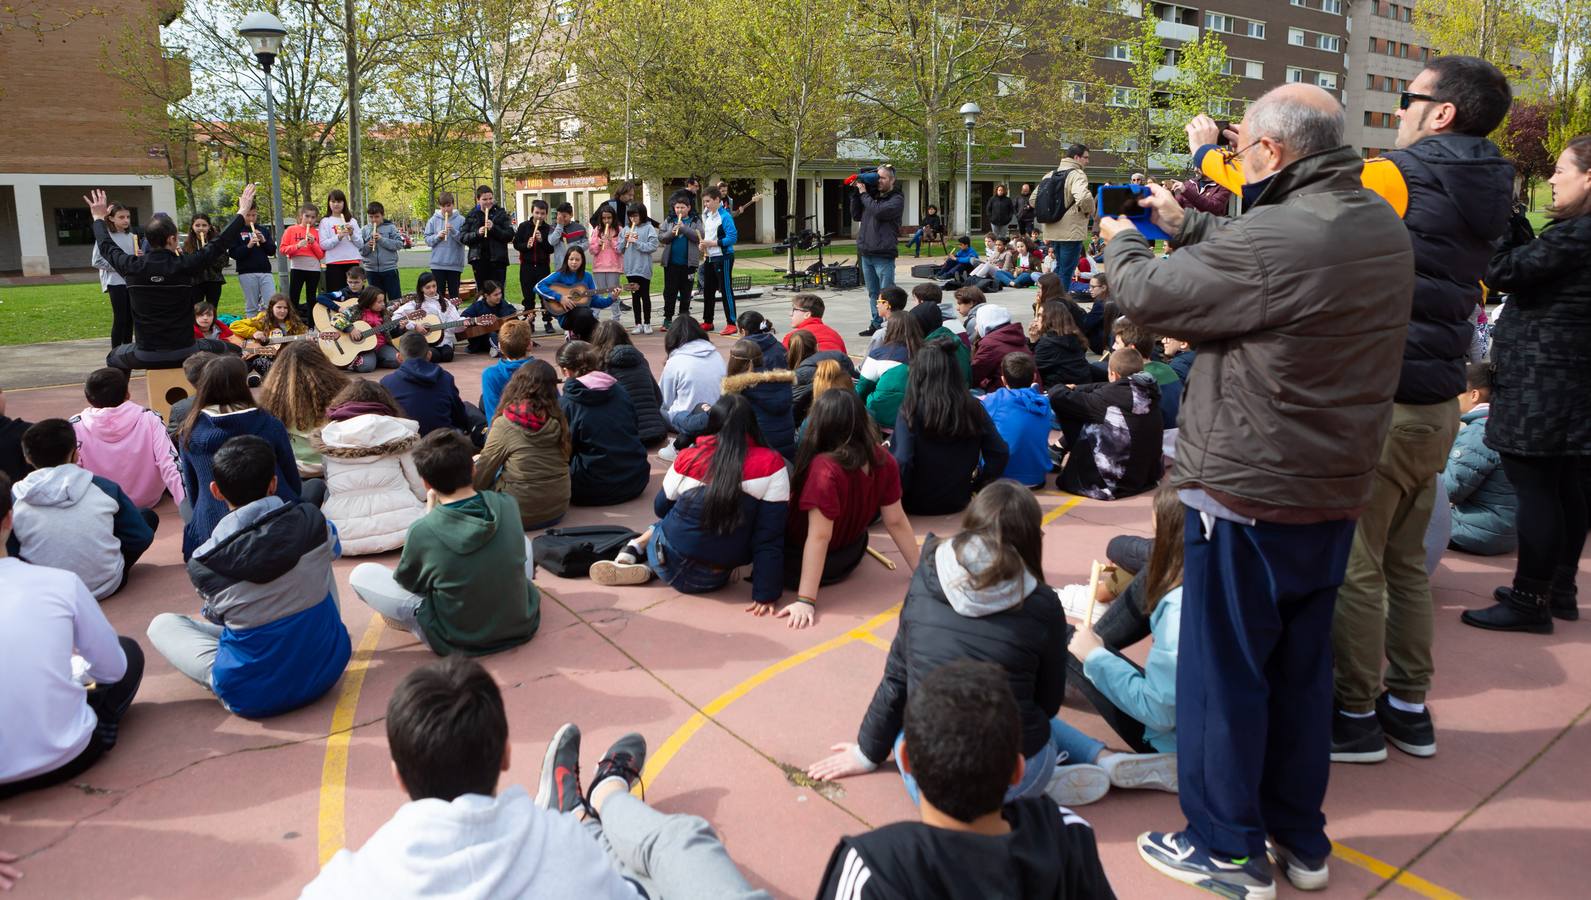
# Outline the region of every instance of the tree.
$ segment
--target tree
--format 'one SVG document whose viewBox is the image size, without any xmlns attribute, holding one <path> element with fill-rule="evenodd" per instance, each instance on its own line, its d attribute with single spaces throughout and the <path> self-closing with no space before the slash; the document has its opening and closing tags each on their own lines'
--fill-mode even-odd
<svg viewBox="0 0 1591 900">
<path fill-rule="evenodd" d="M 1139 26 L 1125 45 L 1129 49 L 1130 59 L 1128 92 L 1124 103 L 1115 107 L 1110 119 L 1110 130 L 1123 150 L 1118 154 L 1130 167 L 1147 174 L 1150 168 L 1150 158 L 1161 143 L 1167 112 L 1156 111 L 1154 100 L 1160 83 L 1156 75 L 1164 65 L 1165 51 L 1156 29 L 1157 20 L 1150 16 L 1144 16 Z"/>
<path fill-rule="evenodd" d="M 1552 39 L 1538 14 L 1549 7 L 1567 5 L 1560 0 L 1550 0 L 1545 4 L 1531 0 L 1421 0 L 1413 9 L 1412 24 L 1429 46 L 1443 54 L 1477 56 L 1496 65 L 1515 82 L 1528 73 L 1528 67 L 1547 55 Z"/>
<path fill-rule="evenodd" d="M 1551 107 L 1546 101 L 1515 101 L 1504 125 L 1499 131 L 1499 146 L 1504 154 L 1513 160 L 1522 189 L 1521 196 L 1533 201 L 1534 183 L 1551 176 L 1555 163 L 1554 155 L 1549 146 L 1548 127 Z"/>
<path fill-rule="evenodd" d="M 401 189 L 418 192 L 415 212 L 434 210 L 438 194 L 463 181 L 473 181 L 488 162 L 479 142 L 480 128 L 471 122 L 456 83 L 444 70 L 452 63 L 442 40 L 424 42 L 416 48 L 421 61 L 417 71 L 397 81 L 392 90 L 380 92 L 372 109 L 381 121 L 369 146 L 371 167 Z"/>
<path fill-rule="evenodd" d="M 1224 42 L 1217 32 L 1205 31 L 1198 40 L 1183 43 L 1177 50 L 1176 74 L 1169 82 L 1169 118 L 1161 134 L 1162 146 L 1174 148 L 1185 146 L 1184 125 L 1201 113 L 1235 120 L 1242 118 L 1230 108 L 1231 96 L 1237 81 L 1237 77 L 1227 72 L 1227 50 Z"/>
</svg>

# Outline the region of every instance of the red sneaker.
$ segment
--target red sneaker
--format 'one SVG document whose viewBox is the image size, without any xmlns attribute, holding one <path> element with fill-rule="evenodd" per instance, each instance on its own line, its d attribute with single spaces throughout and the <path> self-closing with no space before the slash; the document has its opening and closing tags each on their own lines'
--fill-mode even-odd
<svg viewBox="0 0 1591 900">
<path fill-rule="evenodd" d="M 733 336 L 739 333 L 737 326 L 733 324 L 728 324 L 723 330 L 718 333 L 722 336 Z"/>
</svg>

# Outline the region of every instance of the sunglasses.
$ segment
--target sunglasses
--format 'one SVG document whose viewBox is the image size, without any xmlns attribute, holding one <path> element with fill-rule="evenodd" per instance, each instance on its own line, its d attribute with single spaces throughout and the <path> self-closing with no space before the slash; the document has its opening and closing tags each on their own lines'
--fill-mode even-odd
<svg viewBox="0 0 1591 900">
<path fill-rule="evenodd" d="M 1426 94 L 1406 91 L 1400 93 L 1399 109 L 1405 111 L 1409 109 L 1413 102 L 1419 101 L 1436 102 L 1445 102 L 1436 97 Z"/>
</svg>

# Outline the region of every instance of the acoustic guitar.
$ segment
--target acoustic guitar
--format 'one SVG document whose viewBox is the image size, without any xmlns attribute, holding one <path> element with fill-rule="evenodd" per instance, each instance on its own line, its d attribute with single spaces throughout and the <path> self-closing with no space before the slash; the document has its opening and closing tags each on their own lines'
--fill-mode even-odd
<svg viewBox="0 0 1591 900">
<path fill-rule="evenodd" d="M 548 311 L 555 316 L 562 317 L 577 306 L 589 306 L 595 309 L 606 309 L 612 305 L 619 291 L 633 293 L 639 289 L 639 285 L 633 282 L 624 282 L 607 291 L 599 292 L 580 284 L 571 285 L 553 284 L 539 290 L 555 295 L 556 299 L 543 298 Z"/>
<path fill-rule="evenodd" d="M 337 336 L 333 339 L 320 338 L 320 347 L 334 365 L 341 367 L 351 364 L 360 353 L 376 350 L 379 336 L 386 336 L 390 340 L 402 331 L 408 321 L 424 317 L 424 313 L 411 313 L 380 326 L 371 326 L 358 317 L 358 298 L 354 297 L 339 302 L 334 311 L 319 303 L 313 304 L 311 316 L 317 337 L 329 333 Z M 340 316 L 352 320 L 346 331 L 339 329 L 334 322 Z"/>
<path fill-rule="evenodd" d="M 341 333 L 333 330 L 323 331 L 311 331 L 296 335 L 273 334 L 261 345 L 253 336 L 244 343 L 243 357 L 246 361 L 261 357 L 272 358 L 278 355 L 283 345 L 298 342 L 316 340 L 324 342 L 337 340 Z"/>
</svg>

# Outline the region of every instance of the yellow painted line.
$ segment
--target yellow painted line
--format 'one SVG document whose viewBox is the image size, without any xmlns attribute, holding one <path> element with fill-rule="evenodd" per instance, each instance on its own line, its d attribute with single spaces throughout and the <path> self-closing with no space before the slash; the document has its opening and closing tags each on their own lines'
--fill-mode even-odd
<svg viewBox="0 0 1591 900">
<path fill-rule="evenodd" d="M 323 762 L 318 823 L 319 862 L 322 866 L 345 845 L 346 774 L 355 713 L 370 659 L 378 643 L 384 627 L 383 616 L 373 615 L 345 671 L 333 713 Z"/>
<path fill-rule="evenodd" d="M 868 632 L 858 637 L 858 640 L 871 645 L 879 649 L 887 652 L 890 648 L 890 643 L 884 640 L 872 632 Z"/>
<path fill-rule="evenodd" d="M 898 615 L 901 604 L 897 604 L 853 629 L 766 667 L 724 692 L 694 714 L 661 745 L 656 752 L 650 754 L 641 776 L 642 789 L 648 789 L 676 754 L 711 718 L 754 689 L 779 674 L 846 644 L 865 639 L 862 635 L 870 635 L 872 630 Z"/>
<path fill-rule="evenodd" d="M 1045 514 L 1042 520 L 1042 525 L 1047 526 L 1060 517 L 1078 505 L 1083 502 L 1084 498 L 1079 496 L 1072 496 L 1072 498 L 1066 502 L 1059 505 Z"/>
<path fill-rule="evenodd" d="M 1421 896 L 1435 900 L 1464 900 L 1461 895 L 1448 890 L 1390 864 L 1333 841 L 1333 855 L 1342 860 L 1371 872 L 1383 879 L 1389 879 L 1394 883 Z"/>
</svg>

